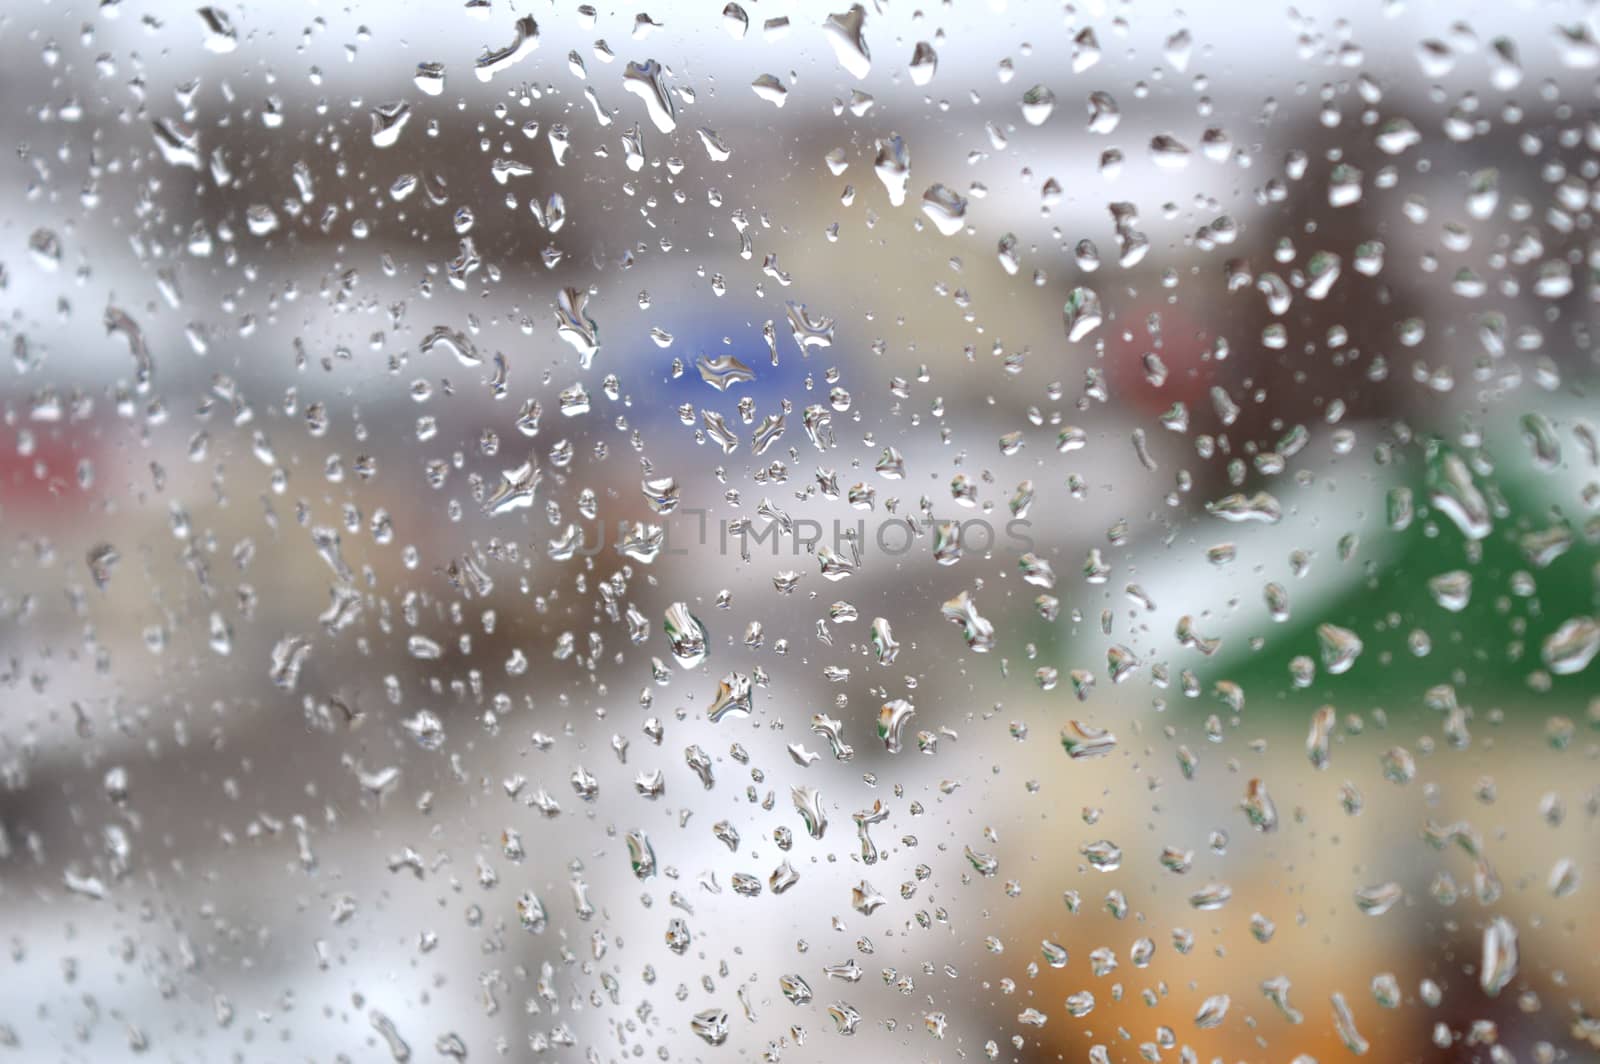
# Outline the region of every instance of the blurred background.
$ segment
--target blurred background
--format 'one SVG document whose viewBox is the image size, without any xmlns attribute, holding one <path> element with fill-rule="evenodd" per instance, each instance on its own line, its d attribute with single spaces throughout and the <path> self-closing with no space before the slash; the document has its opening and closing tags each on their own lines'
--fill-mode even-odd
<svg viewBox="0 0 1600 1064">
<path fill-rule="evenodd" d="M 0 11 L 8 165 L 0 169 L 0 337 L 12 352 L 0 399 L 0 935 L 0 1056 L 29 1061 L 824 1059 L 859 1050 L 896 1060 L 1600 1060 L 1600 911 L 1595 900 L 1600 750 L 1600 409 L 1594 398 L 1600 25 L 1590 4 L 870 4 L 469 4 L 193 7 L 107 0 Z"/>
</svg>

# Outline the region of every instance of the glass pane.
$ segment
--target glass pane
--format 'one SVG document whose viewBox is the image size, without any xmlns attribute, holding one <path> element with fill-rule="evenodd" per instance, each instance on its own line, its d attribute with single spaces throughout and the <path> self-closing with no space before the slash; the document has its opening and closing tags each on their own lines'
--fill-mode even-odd
<svg viewBox="0 0 1600 1064">
<path fill-rule="evenodd" d="M 186 5 L 105 0 L 16 6 L 0 17 L 10 165 L 0 223 L 0 337 L 11 352 L 0 410 L 0 674 L 1 1058 L 21 1061 L 830 1060 L 861 1051 L 903 1061 L 1582 1061 L 1600 1054 L 1594 823 L 1600 812 L 1600 377 L 1596 356 L 1599 21 L 1582 3 L 1151 4 L 662 2 L 644 10 L 557 3 Z"/>
</svg>

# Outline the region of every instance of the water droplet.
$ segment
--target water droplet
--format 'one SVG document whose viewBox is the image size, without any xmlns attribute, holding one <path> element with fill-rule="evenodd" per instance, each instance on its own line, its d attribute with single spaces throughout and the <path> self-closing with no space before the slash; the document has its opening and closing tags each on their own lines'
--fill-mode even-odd
<svg viewBox="0 0 1600 1064">
<path fill-rule="evenodd" d="M 1076 287 L 1070 292 L 1063 309 L 1063 315 L 1068 340 L 1075 343 L 1081 341 L 1090 333 L 1101 325 L 1103 318 L 1099 296 L 1094 290 L 1086 287 Z"/>
<path fill-rule="evenodd" d="M 1317 633 L 1323 666 L 1330 674 L 1339 675 L 1349 670 L 1363 651 L 1363 641 L 1351 631 L 1332 624 L 1325 623 L 1318 626 Z"/>
<path fill-rule="evenodd" d="M 849 74 L 858 80 L 864 79 L 870 71 L 871 63 L 870 52 L 864 35 L 866 12 L 862 4 L 855 4 L 846 12 L 829 15 L 823 25 L 824 33 L 831 46 L 838 62 Z"/>
<path fill-rule="evenodd" d="M 1074 760 L 1102 757 L 1114 750 L 1117 744 L 1117 737 L 1108 730 L 1100 729 L 1079 720 L 1070 720 L 1063 727 L 1061 733 L 1061 743 L 1068 756 Z"/>
<path fill-rule="evenodd" d="M 894 639 L 889 621 L 882 617 L 875 617 L 871 626 L 871 642 L 879 664 L 884 665 L 894 664 L 901 645 Z"/>
<path fill-rule="evenodd" d="M 237 32 L 229 15 L 221 9 L 213 6 L 207 6 L 197 9 L 207 31 L 205 42 L 206 50 L 218 55 L 231 53 L 238 48 Z"/>
<path fill-rule="evenodd" d="M 1306 744 L 1307 756 L 1314 768 L 1320 771 L 1326 767 L 1331 757 L 1331 743 L 1336 723 L 1336 712 L 1332 706 L 1324 705 L 1314 712 Z"/>
<path fill-rule="evenodd" d="M 600 347 L 599 326 L 587 313 L 588 292 L 572 287 L 561 289 L 556 310 L 558 335 L 578 352 L 580 368 L 588 369 Z"/>
<path fill-rule="evenodd" d="M 1230 1006 L 1230 998 L 1225 993 L 1208 997 L 1202 1004 L 1196 1014 L 1194 1020 L 1195 1026 L 1201 1029 L 1211 1029 L 1220 1026 L 1224 1021 Z"/>
<path fill-rule="evenodd" d="M 932 221 L 941 235 L 950 236 L 960 232 L 964 226 L 968 201 L 943 184 L 935 184 L 924 192 L 922 205 L 924 214 Z"/>
<path fill-rule="evenodd" d="M 810 837 L 814 839 L 823 839 L 828 822 L 826 814 L 822 807 L 822 801 L 820 793 L 817 789 L 804 786 L 794 786 L 791 791 L 794 807 L 800 814 Z"/>
<path fill-rule="evenodd" d="M 1169 134 L 1159 134 L 1152 139 L 1149 146 L 1152 161 L 1160 168 L 1171 170 L 1181 169 L 1187 166 L 1191 155 L 1191 150 L 1175 137 Z"/>
<path fill-rule="evenodd" d="M 170 165 L 199 170 L 201 166 L 200 131 L 187 123 L 173 119 L 158 119 L 153 124 L 154 139 L 164 161 Z"/>
<path fill-rule="evenodd" d="M 1254 495 L 1232 494 L 1214 502 L 1207 502 L 1206 511 L 1231 523 L 1252 522 L 1275 524 L 1281 521 L 1283 516 L 1282 509 L 1274 496 L 1264 492 L 1259 492 Z"/>
<path fill-rule="evenodd" d="M 538 25 L 532 16 L 521 16 L 514 25 L 514 40 L 499 49 L 486 49 L 475 62 L 475 75 L 479 81 L 487 83 L 497 74 L 507 70 L 538 48 L 540 43 L 540 33 Z"/>
<path fill-rule="evenodd" d="M 1029 125 L 1040 126 L 1049 119 L 1055 108 L 1056 98 L 1053 92 L 1047 87 L 1041 84 L 1036 84 L 1024 92 L 1021 101 L 1021 108 L 1024 119 Z"/>
<path fill-rule="evenodd" d="M 666 612 L 664 627 L 674 659 L 682 669 L 691 670 L 699 667 L 706 659 L 709 653 L 707 631 L 702 622 L 692 614 L 685 603 L 678 602 L 671 605 Z"/>
<path fill-rule="evenodd" d="M 834 320 L 820 315 L 814 317 L 809 313 L 805 305 L 790 301 L 786 305 L 786 313 L 792 335 L 798 348 L 803 356 L 809 354 L 810 347 L 825 348 L 832 346 L 834 331 Z"/>
<path fill-rule="evenodd" d="M 782 108 L 787 101 L 788 90 L 778 78 L 770 74 L 761 74 L 752 83 L 752 89 L 759 98 Z"/>
<path fill-rule="evenodd" d="M 625 837 L 631 867 L 635 877 L 641 881 L 648 880 L 654 876 L 657 869 L 656 855 L 648 837 L 643 830 L 628 831 Z"/>
<path fill-rule="evenodd" d="M 1517 976 L 1519 961 L 1518 934 L 1515 927 L 1503 916 L 1495 916 L 1484 927 L 1482 938 L 1482 948 L 1479 978 L 1480 985 L 1486 996 L 1495 997 Z"/>
<path fill-rule="evenodd" d="M 976 605 L 966 590 L 942 604 L 941 611 L 945 619 L 963 628 L 963 636 L 969 648 L 978 653 L 985 653 L 993 648 L 995 640 L 993 625 L 978 613 Z"/>
<path fill-rule="evenodd" d="M 525 891 L 518 897 L 515 906 L 521 926 L 526 931 L 537 934 L 544 931 L 548 923 L 546 911 L 540 899 L 531 891 Z"/>
<path fill-rule="evenodd" d="M 729 1016 L 725 1010 L 714 1008 L 696 1013 L 692 1018 L 691 1027 L 694 1033 L 711 1046 L 720 1046 L 727 1040 L 729 1033 Z"/>
<path fill-rule="evenodd" d="M 880 143 L 873 170 L 886 189 L 890 204 L 898 207 L 905 202 L 910 173 L 910 156 L 905 141 L 896 133 Z"/>
<path fill-rule="evenodd" d="M 854 909 L 863 915 L 868 916 L 887 903 L 887 899 L 874 888 L 863 878 L 852 890 L 851 904 Z"/>
<path fill-rule="evenodd" d="M 895 699 L 884 703 L 879 709 L 877 729 L 879 738 L 884 744 L 886 751 L 892 754 L 899 753 L 902 747 L 902 735 L 908 721 L 916 715 L 916 711 L 912 703 L 903 699 Z"/>
<path fill-rule="evenodd" d="M 749 677 L 737 672 L 731 672 L 719 682 L 717 693 L 707 710 L 707 719 L 714 724 L 719 723 L 728 716 L 749 716 L 753 709 L 753 690 Z"/>
<path fill-rule="evenodd" d="M 1370 1047 L 1368 1042 L 1357 1029 L 1353 1015 L 1342 994 L 1336 991 L 1331 997 L 1334 1015 L 1334 1022 L 1337 1033 L 1347 1048 L 1356 1055 L 1364 1055 Z"/>
<path fill-rule="evenodd" d="M 1102 872 L 1113 872 L 1118 870 L 1122 863 L 1122 849 L 1108 840 L 1100 840 L 1083 845 L 1080 850 L 1090 867 Z"/>
<path fill-rule="evenodd" d="M 1089 94 L 1087 104 L 1089 118 L 1088 123 L 1089 132 L 1102 135 L 1108 135 L 1115 131 L 1121 120 L 1120 110 L 1116 101 L 1110 94 L 1102 91 L 1096 91 Z"/>
<path fill-rule="evenodd" d="M 1440 446 L 1428 466 L 1427 477 L 1429 498 L 1432 505 L 1451 519 L 1461 533 L 1471 540 L 1481 540 L 1487 537 L 1492 529 L 1492 518 L 1487 501 L 1474 482 L 1472 475 L 1464 460 L 1452 450 Z"/>
<path fill-rule="evenodd" d="M 1571 675 L 1584 671 L 1600 652 L 1600 624 L 1593 617 L 1579 616 L 1567 620 L 1546 638 L 1540 654 L 1546 666 L 1555 675 Z"/>
<path fill-rule="evenodd" d="M 376 106 L 371 109 L 371 137 L 374 147 L 387 148 L 395 145 L 412 115 L 410 105 L 401 101 Z"/>
<path fill-rule="evenodd" d="M 1404 898 L 1404 892 L 1399 884 L 1390 882 L 1359 888 L 1355 893 L 1356 906 L 1362 912 L 1371 916 L 1381 916 L 1387 913 Z"/>
<path fill-rule="evenodd" d="M 1259 832 L 1274 832 L 1278 825 L 1278 815 L 1276 807 L 1264 782 L 1258 778 L 1253 778 L 1247 784 L 1245 797 L 1240 803 L 1251 825 Z"/>
<path fill-rule="evenodd" d="M 418 64 L 412 81 L 420 91 L 430 96 L 438 96 L 443 93 L 445 86 L 445 68 L 443 63 L 425 61 Z"/>
<path fill-rule="evenodd" d="M 731 156 L 731 149 L 727 148 L 719 135 L 716 131 L 706 127 L 701 127 L 697 132 L 710 161 L 721 162 L 728 160 Z"/>
</svg>

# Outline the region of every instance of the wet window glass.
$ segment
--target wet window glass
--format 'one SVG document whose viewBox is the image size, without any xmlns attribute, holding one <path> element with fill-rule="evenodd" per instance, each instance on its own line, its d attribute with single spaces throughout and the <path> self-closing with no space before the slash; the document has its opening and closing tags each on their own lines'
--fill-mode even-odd
<svg viewBox="0 0 1600 1064">
<path fill-rule="evenodd" d="M 827 1060 L 1173 1062 L 1461 1061 L 1538 1064 L 1600 1059 L 1600 354 L 1600 18 L 1579 1 L 1260 3 L 994 0 L 651 0 L 648 9 L 544 0 L 176 5 L 153 0 L 56 0 L 0 13 L 6 196 L 0 214 L 0 856 L 0 1062 Z"/>
</svg>

